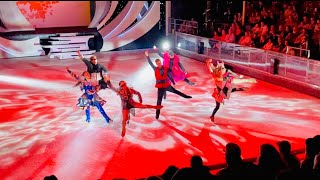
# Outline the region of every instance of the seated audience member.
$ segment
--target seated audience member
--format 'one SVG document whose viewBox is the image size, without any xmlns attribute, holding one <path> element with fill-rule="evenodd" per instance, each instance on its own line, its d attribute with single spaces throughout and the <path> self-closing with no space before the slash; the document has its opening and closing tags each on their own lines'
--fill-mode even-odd
<svg viewBox="0 0 320 180">
<path fill-rule="evenodd" d="M 273 46 L 273 44 L 271 40 L 272 39 L 268 39 L 267 43 L 263 46 L 263 49 L 266 50 L 272 50 Z"/>
<path fill-rule="evenodd" d="M 171 180 L 174 175 L 179 169 L 178 167 L 172 165 L 168 167 L 165 171 L 160 177 L 164 180 Z"/>
<path fill-rule="evenodd" d="M 237 144 L 233 143 L 229 143 L 226 145 L 225 154 L 225 160 L 227 164 L 227 166 L 219 171 L 216 174 L 219 180 L 239 179 L 252 180 L 260 179 L 258 166 L 253 163 L 249 162 L 244 162 L 241 156 L 241 150 L 239 146 Z"/>
<path fill-rule="evenodd" d="M 279 37 L 278 36 L 277 42 L 273 47 L 273 51 L 280 52 L 285 48 L 285 44 L 283 40 Z"/>
<path fill-rule="evenodd" d="M 220 37 L 220 41 L 221 41 L 225 42 L 226 40 L 226 32 L 223 28 L 222 33 L 222 35 Z"/>
<path fill-rule="evenodd" d="M 231 28 L 229 28 L 228 33 L 226 36 L 225 41 L 228 43 L 235 43 L 235 37 L 234 33 L 233 33 Z"/>
<path fill-rule="evenodd" d="M 258 33 L 258 35 L 260 31 L 260 27 L 258 23 L 256 24 L 255 25 L 252 29 L 253 34 L 254 33 Z"/>
<path fill-rule="evenodd" d="M 216 176 L 210 173 L 210 169 L 207 166 L 203 165 L 203 162 L 201 157 L 199 156 L 192 156 L 191 161 L 191 167 L 188 167 L 179 169 L 173 177 L 172 180 L 184 180 L 188 179 L 193 180 L 215 180 L 216 178 Z"/>
<path fill-rule="evenodd" d="M 238 43 L 238 44 L 246 46 L 250 46 L 252 43 L 252 38 L 251 40 L 250 32 L 245 32 L 245 35 L 241 37 Z"/>
<path fill-rule="evenodd" d="M 263 48 L 264 46 L 267 42 L 266 38 L 264 37 L 266 36 L 260 36 L 260 38 L 256 45 L 257 48 Z"/>
<path fill-rule="evenodd" d="M 58 179 L 55 175 L 51 175 L 50 176 L 46 176 L 45 175 L 44 180 L 58 180 Z"/>
<path fill-rule="evenodd" d="M 258 165 L 261 177 L 261 180 L 274 180 L 279 173 L 285 168 L 285 166 L 281 159 L 280 154 L 274 146 L 270 144 L 263 144 L 261 145 L 260 146 L 260 154 L 258 158 Z"/>
</svg>

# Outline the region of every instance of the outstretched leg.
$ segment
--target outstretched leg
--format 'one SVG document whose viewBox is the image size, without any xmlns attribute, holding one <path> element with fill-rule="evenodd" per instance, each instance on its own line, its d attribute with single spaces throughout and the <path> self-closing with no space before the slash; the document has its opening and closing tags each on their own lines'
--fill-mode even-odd
<svg viewBox="0 0 320 180">
<path fill-rule="evenodd" d="M 220 107 L 220 104 L 217 100 L 216 102 L 216 106 L 213 111 L 211 117 L 210 117 L 212 122 L 214 122 L 214 117 L 217 111 L 218 111 Z"/>
<path fill-rule="evenodd" d="M 134 103 L 134 108 L 139 108 L 143 109 L 147 108 L 160 109 L 164 106 L 160 105 L 157 105 L 157 106 L 145 104 L 137 103 L 135 105 Z"/>
<path fill-rule="evenodd" d="M 233 83 L 237 84 L 244 83 L 257 83 L 256 79 L 254 78 L 244 78 L 240 79 L 238 78 L 234 78 L 233 81 Z"/>
<path fill-rule="evenodd" d="M 245 91 L 246 88 L 233 88 L 231 92 L 241 91 Z"/>
<path fill-rule="evenodd" d="M 86 120 L 89 124 L 90 120 L 90 106 L 88 106 L 85 111 L 86 113 Z"/>
<path fill-rule="evenodd" d="M 189 84 L 189 85 L 194 86 L 195 84 L 195 83 L 190 81 L 190 80 L 186 78 L 183 80 Z"/>
<path fill-rule="evenodd" d="M 101 105 L 101 104 L 98 103 L 95 105 L 100 112 L 103 116 L 107 122 L 108 124 L 111 120 L 105 112 Z"/>
<path fill-rule="evenodd" d="M 177 90 L 171 86 L 170 85 L 167 89 L 166 87 L 166 91 L 168 91 L 176 94 L 182 97 L 187 98 L 192 98 L 192 97 L 181 92 Z"/>
</svg>

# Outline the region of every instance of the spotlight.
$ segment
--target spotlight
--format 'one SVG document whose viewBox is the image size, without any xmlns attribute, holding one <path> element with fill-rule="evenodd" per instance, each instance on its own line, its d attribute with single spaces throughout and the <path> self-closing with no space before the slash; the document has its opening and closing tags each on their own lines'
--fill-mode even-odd
<svg viewBox="0 0 320 180">
<path fill-rule="evenodd" d="M 181 46 L 181 43 L 180 42 L 177 44 L 178 48 L 182 47 Z"/>
<path fill-rule="evenodd" d="M 155 50 L 158 48 L 154 45 L 153 48 Z"/>
<path fill-rule="evenodd" d="M 165 41 L 162 45 L 163 50 L 165 50 L 165 51 L 170 49 L 170 45 L 169 42 Z"/>
</svg>

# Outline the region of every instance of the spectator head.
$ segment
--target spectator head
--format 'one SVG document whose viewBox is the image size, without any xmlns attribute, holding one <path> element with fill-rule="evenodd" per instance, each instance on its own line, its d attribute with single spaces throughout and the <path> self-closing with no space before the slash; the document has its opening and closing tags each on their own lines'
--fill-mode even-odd
<svg viewBox="0 0 320 180">
<path fill-rule="evenodd" d="M 260 155 L 258 161 L 260 166 L 264 168 L 276 170 L 278 170 L 281 168 L 282 162 L 280 155 L 280 154 L 274 146 L 270 144 L 262 144 L 260 147 Z"/>
<path fill-rule="evenodd" d="M 46 176 L 45 175 L 44 180 L 58 180 L 58 179 L 55 175 L 51 175 L 50 176 Z"/>
<path fill-rule="evenodd" d="M 283 41 L 281 37 L 278 37 L 277 41 L 279 45 L 283 43 Z"/>
<path fill-rule="evenodd" d="M 162 179 L 172 179 L 173 175 L 180 169 L 177 167 L 172 165 L 170 166 L 169 166 L 161 176 Z"/>
<path fill-rule="evenodd" d="M 289 44 L 288 40 L 285 40 L 284 42 L 285 46 L 289 46 Z"/>
<path fill-rule="evenodd" d="M 291 32 L 290 26 L 286 26 L 285 29 L 286 32 Z"/>
<path fill-rule="evenodd" d="M 285 141 L 281 141 L 277 143 L 278 147 L 279 147 L 279 151 L 284 154 L 290 154 L 291 150 L 291 146 L 289 142 L 284 140 Z"/>
<path fill-rule="evenodd" d="M 275 26 L 273 25 L 271 25 L 270 28 L 270 30 L 275 30 Z"/>
<path fill-rule="evenodd" d="M 225 29 L 222 29 L 222 35 L 226 35 L 226 33 Z"/>
<path fill-rule="evenodd" d="M 308 17 L 307 16 L 303 16 L 303 22 L 306 23 L 308 22 Z"/>
<path fill-rule="evenodd" d="M 283 31 L 284 29 L 283 25 L 279 25 L 278 28 L 279 31 Z"/>
<path fill-rule="evenodd" d="M 315 135 L 313 138 L 315 139 L 317 143 L 320 143 L 320 135 Z"/>
<path fill-rule="evenodd" d="M 226 150 L 225 155 L 226 161 L 229 166 L 231 165 L 231 166 L 235 164 L 237 164 L 242 161 L 241 154 L 241 150 L 239 146 L 237 144 L 233 143 L 228 143 L 226 146 Z"/>
<path fill-rule="evenodd" d="M 312 138 L 316 141 L 315 142 L 317 147 L 317 153 L 319 153 L 320 151 L 320 135 L 317 135 Z M 319 163 L 320 163 L 320 162 L 319 161 Z"/>
<path fill-rule="evenodd" d="M 198 168 L 203 167 L 203 162 L 201 157 L 199 156 L 194 155 L 193 157 L 192 155 L 191 162 L 191 167 L 194 168 Z"/>
<path fill-rule="evenodd" d="M 310 157 L 314 157 L 315 156 L 317 152 L 316 151 L 317 147 L 316 144 L 316 140 L 313 138 L 307 138 L 305 142 L 306 144 L 306 156 Z"/>
</svg>

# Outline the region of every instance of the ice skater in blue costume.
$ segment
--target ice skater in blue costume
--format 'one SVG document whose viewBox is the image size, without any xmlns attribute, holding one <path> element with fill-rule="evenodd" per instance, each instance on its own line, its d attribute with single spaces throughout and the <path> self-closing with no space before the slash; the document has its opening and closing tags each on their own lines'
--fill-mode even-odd
<svg viewBox="0 0 320 180">
<path fill-rule="evenodd" d="M 100 86 L 95 84 L 91 82 L 91 78 L 89 73 L 87 71 L 83 72 L 82 76 L 78 76 L 78 75 L 74 73 L 67 67 L 68 68 L 66 68 L 69 74 L 77 80 L 78 80 L 78 83 L 74 86 L 80 85 L 81 90 L 84 90 L 84 94 L 77 100 L 79 101 L 77 105 L 81 109 L 86 111 L 86 121 L 89 123 L 91 119 L 90 116 L 90 106 L 95 106 L 100 112 L 108 123 L 113 122 L 105 112 L 102 106 L 107 102 L 101 98 L 97 93 L 101 88 L 100 87 Z"/>
</svg>

